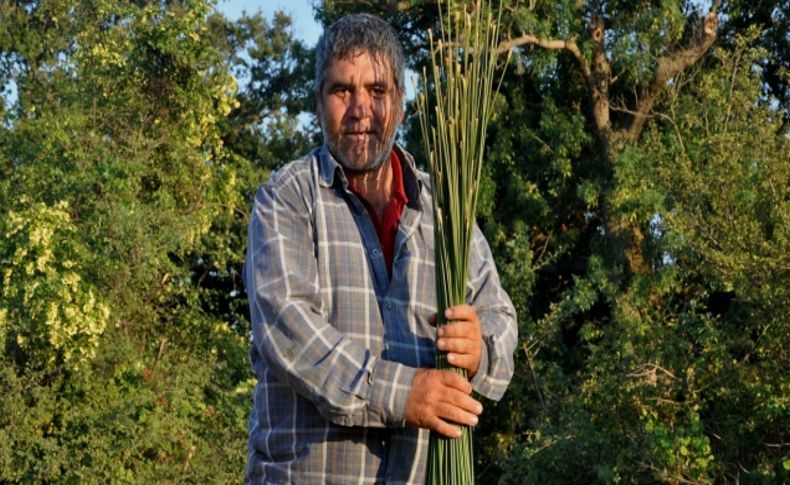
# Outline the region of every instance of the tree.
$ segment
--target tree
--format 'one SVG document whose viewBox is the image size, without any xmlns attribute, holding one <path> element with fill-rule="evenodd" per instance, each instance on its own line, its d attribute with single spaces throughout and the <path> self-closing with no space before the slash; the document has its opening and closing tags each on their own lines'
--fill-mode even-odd
<svg viewBox="0 0 790 485">
<path fill-rule="evenodd" d="M 256 86 L 239 92 L 231 71 L 239 65 L 239 50 L 250 48 L 266 52 L 241 69 L 253 69 L 289 45 L 300 57 L 307 52 L 293 41 L 285 16 L 271 30 L 260 16 L 245 19 L 236 25 L 212 13 L 211 3 L 198 0 L 165 2 L 49 0 L 0 3 L 0 84 L 13 87 L 17 95 L 5 97 L 0 143 L 0 301 L 0 381 L 4 391 L 0 404 L 0 480 L 10 482 L 49 481 L 238 481 L 245 462 L 246 426 L 253 383 L 246 358 L 249 330 L 238 275 L 243 260 L 246 224 L 252 193 L 277 158 L 293 156 L 288 149 L 301 150 L 298 136 L 283 148 L 263 143 L 253 152 L 236 135 L 248 129 L 247 140 L 264 131 L 283 139 L 297 127 L 293 110 L 281 113 L 278 123 L 251 122 L 243 128 L 228 121 L 237 113 L 265 109 L 251 101 Z M 278 30 L 282 43 L 269 46 L 266 34 Z M 263 68 L 257 77 L 264 83 L 274 75 Z M 252 153 L 270 152 L 264 161 L 253 158 Z"/>
<path fill-rule="evenodd" d="M 760 59 L 761 77 L 763 81 L 763 96 L 776 99 L 779 103 L 778 107 L 783 113 L 785 123 L 790 122 L 790 92 L 788 88 L 788 75 L 790 71 L 790 47 L 787 40 L 790 35 L 790 2 L 782 0 L 744 1 L 732 0 L 723 4 L 723 13 L 730 19 L 724 26 L 721 37 L 727 45 L 732 45 L 736 42 L 738 35 L 756 28 L 760 33 L 755 39 L 756 44 L 767 51 L 767 55 Z"/>
<path fill-rule="evenodd" d="M 524 2 L 506 9 L 507 32 L 499 45 L 515 49 L 490 131 L 477 217 L 495 251 L 500 274 L 519 312 L 522 342 L 514 381 L 504 401 L 488 404 L 476 437 L 478 481 L 784 482 L 788 480 L 788 273 L 788 165 L 785 2 L 732 1 L 702 11 L 696 2 Z M 0 481 L 237 481 L 243 465 L 252 380 L 246 360 L 248 323 L 240 273 L 250 199 L 268 171 L 306 151 L 316 140 L 316 126 L 299 123 L 299 113 L 311 110 L 309 49 L 294 39 L 287 17 L 248 16 L 230 23 L 203 1 L 21 0 L 0 3 L 0 84 L 5 88 L 0 138 L 0 380 Z M 412 68 L 419 72 L 427 57 L 425 30 L 438 22 L 434 2 L 331 1 L 315 8 L 324 24 L 349 11 L 367 10 L 387 17 L 403 33 Z M 411 118 L 402 137 L 420 159 L 418 130 Z"/>
<path fill-rule="evenodd" d="M 736 39 L 746 31 L 736 23 L 719 26 L 719 10 L 735 13 L 736 3 L 715 3 L 706 11 L 694 2 L 528 2 L 508 7 L 510 28 L 500 45 L 517 51 L 502 88 L 502 106 L 488 137 L 487 187 L 477 215 L 495 249 L 501 276 L 519 310 L 522 345 L 516 377 L 503 403 L 488 407 L 477 435 L 480 481 L 535 481 L 725 481 L 737 477 L 781 481 L 786 474 L 787 436 L 775 429 L 786 429 L 786 380 L 769 365 L 755 364 L 756 353 L 768 361 L 785 362 L 786 354 L 776 345 L 787 334 L 787 321 L 767 308 L 785 308 L 787 269 L 783 234 L 788 226 L 784 216 L 787 181 L 779 160 L 786 159 L 786 130 L 775 123 L 787 109 L 758 89 L 768 69 L 787 60 L 746 52 Z M 405 35 L 416 71 L 424 60 L 424 31 L 436 25 L 434 2 L 350 2 L 334 0 L 317 13 L 325 23 L 350 10 L 369 10 L 391 19 Z M 755 126 L 731 121 L 724 131 L 702 131 L 698 125 L 678 135 L 674 123 L 682 99 L 684 108 L 707 120 L 739 110 Z M 684 179 L 675 173 L 681 151 L 656 147 L 682 145 L 701 147 L 695 163 L 726 166 L 726 179 L 712 192 L 710 171 L 688 168 Z M 772 403 L 770 412 L 753 421 L 744 409 L 760 396 Z M 762 146 L 775 148 L 778 159 L 753 144 L 726 145 L 754 129 Z M 724 208 L 743 203 L 722 194 L 754 199 L 730 223 Z M 724 281 L 761 281 L 761 294 L 717 283 Z M 695 96 L 701 77 L 733 83 L 704 86 L 706 96 Z M 741 169 L 748 159 L 766 169 L 746 176 Z M 708 231 L 723 245 L 697 243 L 702 231 Z M 741 67 L 733 70 L 725 52 L 740 52 Z M 747 184 L 756 181 L 774 192 L 757 195 Z M 737 232 L 747 227 L 758 236 L 751 245 Z M 711 54 L 722 29 L 726 37 L 716 59 Z M 776 12 L 779 5 L 760 4 L 759 12 Z M 710 390 L 722 387 L 733 393 L 726 399 Z M 696 219 L 685 218 L 684 209 L 694 206 Z M 772 270 L 761 275 L 758 267 L 769 263 Z M 776 210 L 756 210 L 754 204 Z"/>
</svg>

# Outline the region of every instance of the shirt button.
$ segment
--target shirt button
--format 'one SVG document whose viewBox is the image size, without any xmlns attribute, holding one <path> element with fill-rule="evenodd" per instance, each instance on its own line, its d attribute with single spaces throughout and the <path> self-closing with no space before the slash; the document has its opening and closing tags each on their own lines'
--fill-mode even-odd
<svg viewBox="0 0 790 485">
<path fill-rule="evenodd" d="M 392 308 L 392 303 L 388 301 L 385 303 L 385 307 L 388 311 L 389 310 Z"/>
<path fill-rule="evenodd" d="M 377 258 L 379 257 L 381 253 L 378 249 L 374 249 L 372 253 L 373 257 Z"/>
</svg>

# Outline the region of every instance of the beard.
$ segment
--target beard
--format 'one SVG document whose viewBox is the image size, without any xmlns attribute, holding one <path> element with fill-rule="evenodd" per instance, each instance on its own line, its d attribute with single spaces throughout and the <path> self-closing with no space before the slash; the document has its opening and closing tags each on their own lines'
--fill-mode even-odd
<svg viewBox="0 0 790 485">
<path fill-rule="evenodd" d="M 395 141 L 397 124 L 392 117 L 385 126 L 372 122 L 368 128 L 364 128 L 353 126 L 344 126 L 340 131 L 332 132 L 324 128 L 324 137 L 327 142 L 329 150 L 338 162 L 346 169 L 359 172 L 372 171 L 378 169 L 388 159 Z"/>
</svg>

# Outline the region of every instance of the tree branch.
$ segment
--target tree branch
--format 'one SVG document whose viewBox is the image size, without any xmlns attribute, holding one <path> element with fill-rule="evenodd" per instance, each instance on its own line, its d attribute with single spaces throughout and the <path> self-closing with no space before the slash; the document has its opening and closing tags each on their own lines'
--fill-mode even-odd
<svg viewBox="0 0 790 485">
<path fill-rule="evenodd" d="M 537 395 L 541 404 L 544 414 L 548 415 L 548 409 L 544 400 L 541 381 L 535 369 L 528 344 L 525 341 L 522 346 L 526 357 Z"/>
<path fill-rule="evenodd" d="M 516 38 L 501 42 L 497 50 L 499 54 L 505 53 L 514 48 L 529 45 L 535 45 L 543 48 L 555 50 L 566 49 L 568 48 L 569 44 L 573 42 L 572 37 L 566 40 L 560 39 L 543 39 L 531 34 L 525 34 Z"/>
<path fill-rule="evenodd" d="M 653 79 L 649 86 L 644 88 L 634 110 L 635 114 L 630 124 L 625 131 L 625 141 L 633 143 L 637 140 L 643 129 L 647 118 L 662 89 L 668 81 L 697 63 L 709 51 L 716 39 L 718 23 L 717 9 L 720 2 L 715 2 L 710 11 L 698 26 L 698 32 L 686 47 L 658 59 Z"/>
<path fill-rule="evenodd" d="M 535 46 L 550 50 L 565 50 L 571 53 L 579 64 L 585 76 L 589 76 L 590 68 L 586 63 L 576 42 L 575 37 L 571 36 L 566 39 L 544 39 L 531 34 L 524 34 L 519 37 L 507 40 L 500 43 L 497 49 L 497 54 L 503 54 L 517 47 L 530 46 Z"/>
</svg>

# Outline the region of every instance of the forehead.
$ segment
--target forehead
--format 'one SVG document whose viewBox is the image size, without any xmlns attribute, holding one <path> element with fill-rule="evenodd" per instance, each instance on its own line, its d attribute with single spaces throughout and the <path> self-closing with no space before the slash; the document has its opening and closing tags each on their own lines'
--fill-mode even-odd
<svg viewBox="0 0 790 485">
<path fill-rule="evenodd" d="M 325 85 L 329 82 L 342 81 L 340 82 L 350 81 L 366 83 L 374 82 L 388 85 L 393 83 L 393 75 L 391 67 L 385 57 L 372 55 L 365 51 L 358 51 L 351 56 L 337 57 L 333 57 L 328 64 L 325 76 Z"/>
</svg>

